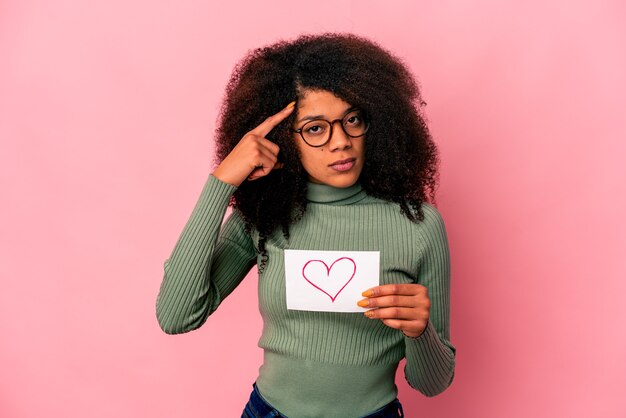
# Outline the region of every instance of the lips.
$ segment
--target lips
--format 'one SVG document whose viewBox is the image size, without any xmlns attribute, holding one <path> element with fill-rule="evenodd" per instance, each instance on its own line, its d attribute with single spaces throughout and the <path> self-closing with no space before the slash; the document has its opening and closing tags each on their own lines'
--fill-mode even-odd
<svg viewBox="0 0 626 418">
<path fill-rule="evenodd" d="M 356 159 L 357 158 L 347 158 L 349 159 L 338 160 L 330 164 L 329 167 L 335 170 L 340 172 L 349 170 L 350 169 L 354 166 Z"/>
</svg>

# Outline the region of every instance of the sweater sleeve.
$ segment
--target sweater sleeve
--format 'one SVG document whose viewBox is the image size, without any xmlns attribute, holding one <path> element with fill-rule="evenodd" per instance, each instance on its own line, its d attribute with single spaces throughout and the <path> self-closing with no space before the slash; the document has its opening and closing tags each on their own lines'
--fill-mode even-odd
<svg viewBox="0 0 626 418">
<path fill-rule="evenodd" d="M 412 387 L 427 396 L 434 396 L 444 391 L 452 382 L 454 375 L 456 350 L 449 340 L 450 282 L 450 263 L 448 242 L 444 223 L 438 211 L 432 206 L 423 204 L 425 218 L 422 230 L 422 258 L 417 282 L 426 286 L 431 303 L 430 316 L 427 326 L 423 333 L 415 338 L 405 337 L 406 360 L 405 375 L 408 382 Z"/>
<path fill-rule="evenodd" d="M 164 262 L 164 276 L 156 302 L 156 314 L 159 324 L 163 331 L 169 334 L 185 333 L 200 327 L 219 305 L 236 287 L 250 270 L 256 261 L 256 254 L 251 238 L 245 231 L 244 223 L 239 213 L 234 210 L 222 227 L 222 222 L 231 197 L 236 187 L 223 182 L 211 175 L 205 184 L 200 196 L 169 258 Z"/>
</svg>

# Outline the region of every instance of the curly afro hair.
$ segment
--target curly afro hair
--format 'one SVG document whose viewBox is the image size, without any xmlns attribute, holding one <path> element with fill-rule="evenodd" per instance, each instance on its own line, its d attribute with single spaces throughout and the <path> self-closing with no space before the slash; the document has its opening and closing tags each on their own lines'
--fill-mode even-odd
<svg viewBox="0 0 626 418">
<path fill-rule="evenodd" d="M 251 51 L 235 68 L 227 86 L 217 128 L 217 163 L 221 162 L 232 150 L 242 137 L 268 117 L 283 109 L 286 104 L 302 97 L 306 90 L 325 90 L 363 111 L 370 125 L 365 142 L 365 160 L 359 183 L 369 195 L 398 204 L 407 218 L 415 222 L 423 220 L 422 201 L 434 203 L 438 177 L 438 160 L 437 149 L 430 135 L 421 109 L 424 105 L 416 82 L 402 61 L 370 40 L 351 34 L 328 33 L 320 35 L 304 35 L 292 41 L 283 41 Z M 230 204 L 242 214 L 248 230 L 256 229 L 259 234 L 257 249 L 262 257 L 261 269 L 267 258 L 265 240 L 280 227 L 285 237 L 289 239 L 289 226 L 301 219 L 306 210 L 307 174 L 302 165 L 290 128 L 293 124 L 295 111 L 266 137 L 280 147 L 279 159 L 285 167 L 255 181 L 244 181 L 234 194 Z"/>
</svg>

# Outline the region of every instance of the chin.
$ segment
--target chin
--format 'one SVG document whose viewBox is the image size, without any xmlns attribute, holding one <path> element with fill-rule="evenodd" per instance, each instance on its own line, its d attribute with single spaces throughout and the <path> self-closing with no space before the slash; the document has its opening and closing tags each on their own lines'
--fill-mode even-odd
<svg viewBox="0 0 626 418">
<path fill-rule="evenodd" d="M 333 176 L 322 181 L 315 181 L 329 186 L 339 188 L 347 188 L 352 186 L 358 182 L 358 176 L 354 176 L 350 175 L 351 176 Z"/>
</svg>

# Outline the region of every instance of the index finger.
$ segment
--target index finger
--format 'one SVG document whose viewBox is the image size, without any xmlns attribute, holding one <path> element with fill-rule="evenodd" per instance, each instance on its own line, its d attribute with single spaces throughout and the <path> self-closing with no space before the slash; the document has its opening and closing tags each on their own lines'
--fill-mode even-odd
<svg viewBox="0 0 626 418">
<path fill-rule="evenodd" d="M 270 133 L 273 128 L 274 128 L 291 114 L 295 106 L 295 101 L 293 101 L 280 111 L 264 120 L 264 121 L 251 131 L 250 133 L 263 137 Z"/>
<path fill-rule="evenodd" d="M 388 284 L 371 288 L 363 292 L 362 295 L 366 297 L 374 297 L 390 295 L 399 295 L 412 296 L 426 290 L 425 286 L 418 284 Z"/>
</svg>

